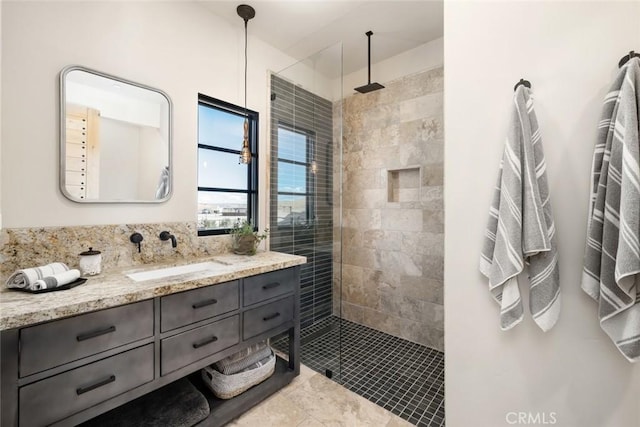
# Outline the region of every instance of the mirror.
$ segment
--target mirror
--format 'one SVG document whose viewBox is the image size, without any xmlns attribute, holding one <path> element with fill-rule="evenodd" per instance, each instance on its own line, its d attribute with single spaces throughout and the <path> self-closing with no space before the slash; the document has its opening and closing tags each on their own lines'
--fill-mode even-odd
<svg viewBox="0 0 640 427">
<path fill-rule="evenodd" d="M 163 91 L 83 67 L 70 66 L 61 71 L 60 78 L 61 101 L 60 110 L 60 184 L 62 193 L 72 201 L 84 203 L 156 203 L 168 200 L 172 192 L 171 137 L 171 100 Z"/>
</svg>

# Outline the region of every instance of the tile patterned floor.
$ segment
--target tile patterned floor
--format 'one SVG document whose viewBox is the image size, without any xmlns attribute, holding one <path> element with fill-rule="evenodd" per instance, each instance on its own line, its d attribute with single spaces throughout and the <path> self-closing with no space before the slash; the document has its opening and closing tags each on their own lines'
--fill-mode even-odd
<svg viewBox="0 0 640 427">
<path fill-rule="evenodd" d="M 332 316 L 303 329 L 301 333 L 302 346 L 301 355 L 302 363 L 319 373 L 324 374 L 326 369 L 333 371 L 335 380 L 348 389 L 419 427 L 445 426 L 444 401 L 444 354 L 436 350 L 351 322 Z M 287 339 L 271 344 L 276 348 L 284 350 Z"/>
<path fill-rule="evenodd" d="M 361 397 L 305 366 L 301 366 L 301 374 L 289 385 L 231 422 L 227 427 L 380 427 L 411 427 L 408 422 Z"/>
</svg>

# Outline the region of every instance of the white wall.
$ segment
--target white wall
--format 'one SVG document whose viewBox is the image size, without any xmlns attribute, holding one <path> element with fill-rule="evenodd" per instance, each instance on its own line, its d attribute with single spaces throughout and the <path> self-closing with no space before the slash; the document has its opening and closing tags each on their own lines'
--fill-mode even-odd
<svg viewBox="0 0 640 427">
<path fill-rule="evenodd" d="M 236 104 L 243 104 L 243 31 L 241 19 L 234 28 L 198 4 L 178 2 L 2 2 L 2 111 L 2 144 L 1 187 L 4 226 L 10 228 L 44 226 L 196 221 L 197 147 L 197 96 L 199 92 Z M 172 198 L 162 205 L 99 205 L 77 204 L 65 199 L 58 189 L 58 114 L 59 91 L 57 80 L 61 69 L 70 64 L 81 65 L 161 89 L 168 93 L 173 103 L 173 138 L 174 190 Z M 249 37 L 248 107 L 260 112 L 261 177 L 266 173 L 267 142 L 267 69 L 280 70 L 296 61 L 257 39 Z M 266 216 L 266 191 L 262 191 L 262 224 Z M 267 187 L 266 179 L 262 179 L 262 188 Z"/>
<path fill-rule="evenodd" d="M 160 127 L 161 115 L 161 111 L 163 111 L 163 104 L 167 104 L 166 98 L 155 91 L 156 99 L 152 101 L 147 98 L 136 97 L 136 94 L 124 93 L 119 93 L 114 90 L 105 90 L 81 83 L 75 82 L 67 79 L 65 91 L 65 100 L 67 104 L 77 104 L 95 109 L 100 112 L 100 116 L 132 123 L 145 126 Z M 145 96 L 150 96 L 146 92 Z"/>
<path fill-rule="evenodd" d="M 445 294 L 446 414 L 448 427 L 511 425 L 504 418 L 512 410 L 546 414 L 547 423 L 554 411 L 557 426 L 586 427 L 640 427 L 640 365 L 627 362 L 597 325 L 597 304 L 579 289 L 585 236 L 590 164 L 604 94 L 616 72 L 618 59 L 631 49 L 640 50 L 640 1 L 628 2 L 445 2 L 445 223 Z M 478 262 L 488 210 L 506 135 L 514 84 L 522 77 L 531 80 L 536 97 L 535 106 L 542 134 L 559 246 L 563 306 L 559 323 L 548 333 L 541 332 L 527 315 L 522 323 L 508 332 L 499 331 L 499 306 L 491 299 L 486 281 L 478 271 Z"/>
<path fill-rule="evenodd" d="M 142 127 L 126 122 L 100 117 L 99 179 L 99 196 L 105 200 L 134 200 L 138 199 L 151 200 L 153 196 L 139 193 L 139 177 L 141 173 L 141 135 Z"/>
</svg>

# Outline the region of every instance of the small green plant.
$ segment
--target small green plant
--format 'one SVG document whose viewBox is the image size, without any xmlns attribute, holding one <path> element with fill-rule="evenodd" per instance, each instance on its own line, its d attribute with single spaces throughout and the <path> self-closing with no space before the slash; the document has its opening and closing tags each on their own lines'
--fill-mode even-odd
<svg viewBox="0 0 640 427">
<path fill-rule="evenodd" d="M 247 220 L 243 220 L 235 223 L 229 232 L 232 236 L 233 240 L 233 249 L 234 253 L 242 255 L 254 255 L 256 252 L 258 244 L 263 240 L 267 238 L 269 229 L 265 229 L 263 233 L 259 233 L 258 231 L 254 231 L 254 227 L 253 223 Z"/>
</svg>

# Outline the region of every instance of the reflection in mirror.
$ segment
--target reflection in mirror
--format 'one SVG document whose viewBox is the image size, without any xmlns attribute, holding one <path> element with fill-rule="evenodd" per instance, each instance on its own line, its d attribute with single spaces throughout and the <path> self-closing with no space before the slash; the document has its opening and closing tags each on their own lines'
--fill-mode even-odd
<svg viewBox="0 0 640 427">
<path fill-rule="evenodd" d="M 163 202 L 171 196 L 171 103 L 167 95 L 162 91 L 82 67 L 72 66 L 61 71 L 61 157 L 60 176 L 62 193 L 68 198 L 77 202 Z"/>
</svg>

